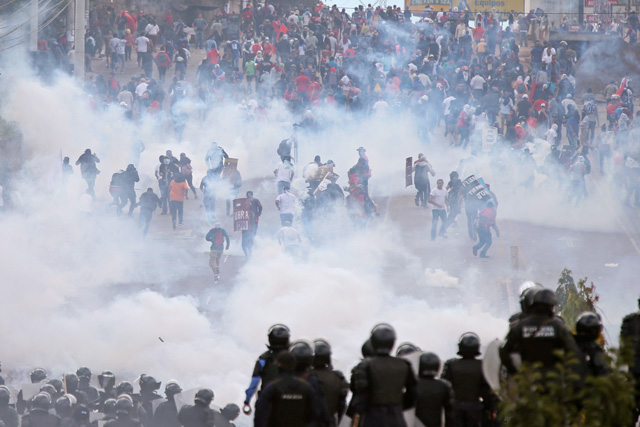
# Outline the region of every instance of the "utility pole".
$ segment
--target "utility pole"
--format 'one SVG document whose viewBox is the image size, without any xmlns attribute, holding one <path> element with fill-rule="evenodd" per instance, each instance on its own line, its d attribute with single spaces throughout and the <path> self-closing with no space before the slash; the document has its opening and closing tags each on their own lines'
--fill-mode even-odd
<svg viewBox="0 0 640 427">
<path fill-rule="evenodd" d="M 85 72 L 85 51 L 84 47 L 85 43 L 85 0 L 75 0 L 74 33 L 74 41 L 75 45 L 74 50 L 74 74 L 79 80 L 84 80 Z"/>
<path fill-rule="evenodd" d="M 38 0 L 31 0 L 31 8 L 30 13 L 32 18 L 30 25 L 30 38 L 29 49 L 32 51 L 38 51 L 38 37 L 39 15 L 39 7 Z"/>
</svg>

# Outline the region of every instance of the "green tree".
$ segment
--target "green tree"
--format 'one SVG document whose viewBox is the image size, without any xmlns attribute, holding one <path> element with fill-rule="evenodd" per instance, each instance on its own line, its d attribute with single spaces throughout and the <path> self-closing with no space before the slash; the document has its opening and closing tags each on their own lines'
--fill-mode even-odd
<svg viewBox="0 0 640 427">
<path fill-rule="evenodd" d="M 587 286 L 587 277 L 581 278 L 576 284 L 571 270 L 565 268 L 561 274 L 556 291 L 558 299 L 558 304 L 556 307 L 556 313 L 564 319 L 568 328 L 574 330 L 576 318 L 582 313 L 587 311 L 596 312 L 596 304 L 599 300 L 599 296 L 596 292 L 596 286 L 591 282 L 590 286 Z"/>
</svg>

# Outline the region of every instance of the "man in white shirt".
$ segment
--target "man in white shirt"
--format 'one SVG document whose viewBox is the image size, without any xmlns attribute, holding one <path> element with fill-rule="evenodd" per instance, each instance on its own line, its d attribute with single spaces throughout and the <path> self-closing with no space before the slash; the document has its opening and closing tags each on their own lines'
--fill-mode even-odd
<svg viewBox="0 0 640 427">
<path fill-rule="evenodd" d="M 433 217 L 432 222 L 431 239 L 432 241 L 436 239 L 436 235 L 438 220 L 439 218 L 442 222 L 439 234 L 438 235 L 443 238 L 447 238 L 446 231 L 446 224 L 447 212 L 449 207 L 448 198 L 448 191 L 444 188 L 444 182 L 442 179 L 438 179 L 437 184 L 437 188 L 432 189 L 429 198 L 429 203 L 433 205 L 432 213 Z"/>
<path fill-rule="evenodd" d="M 286 185 L 282 194 L 278 195 L 275 201 L 276 206 L 280 212 L 281 222 L 284 227 L 286 222 L 292 223 L 296 209 L 298 204 L 298 200 L 296 196 L 290 193 L 289 189 L 290 189 L 289 185 Z"/>
<path fill-rule="evenodd" d="M 135 40 L 137 52 L 137 57 L 138 67 L 141 67 L 142 57 L 148 54 L 149 50 L 150 40 L 142 34 Z"/>
<path fill-rule="evenodd" d="M 294 175 L 293 167 L 290 156 L 284 156 L 282 161 L 277 167 L 274 171 L 274 175 L 276 176 L 278 192 L 278 194 L 283 194 L 285 186 L 289 187 Z"/>
<path fill-rule="evenodd" d="M 284 221 L 284 223 L 280 230 L 278 231 L 277 236 L 279 242 L 284 248 L 286 252 L 294 256 L 298 254 L 299 250 L 299 246 L 301 243 L 301 239 L 299 234 L 296 229 L 292 227 L 290 221 Z"/>
<path fill-rule="evenodd" d="M 148 85 L 146 81 L 146 79 L 142 78 L 138 86 L 136 88 L 135 93 L 137 97 L 137 98 L 141 98 L 146 90 L 147 92 Z"/>
</svg>

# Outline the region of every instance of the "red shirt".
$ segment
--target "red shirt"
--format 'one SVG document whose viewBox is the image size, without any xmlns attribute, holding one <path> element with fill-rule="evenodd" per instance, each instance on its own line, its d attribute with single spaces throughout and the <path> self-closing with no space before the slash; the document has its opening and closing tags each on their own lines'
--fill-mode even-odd
<svg viewBox="0 0 640 427">
<path fill-rule="evenodd" d="M 210 64 L 214 65 L 218 64 L 220 55 L 217 49 L 214 46 L 207 54 L 207 58 Z"/>
<path fill-rule="evenodd" d="M 266 54 L 270 54 L 275 52 L 274 49 L 273 45 L 269 43 L 265 43 L 263 47 L 264 53 Z"/>
<path fill-rule="evenodd" d="M 297 91 L 300 92 L 307 92 L 310 84 L 311 84 L 311 80 L 305 75 L 302 74 L 296 78 L 295 82 L 297 86 Z"/>
<path fill-rule="evenodd" d="M 480 27 L 476 27 L 473 31 L 474 40 L 478 41 L 483 38 L 485 32 L 484 28 Z"/>
</svg>

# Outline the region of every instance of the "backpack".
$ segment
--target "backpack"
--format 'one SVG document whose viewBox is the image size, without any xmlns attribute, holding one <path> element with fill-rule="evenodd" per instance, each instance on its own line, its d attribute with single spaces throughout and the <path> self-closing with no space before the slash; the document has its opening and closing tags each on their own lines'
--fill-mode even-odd
<svg viewBox="0 0 640 427">
<path fill-rule="evenodd" d="M 526 90 L 525 90 L 526 88 L 524 83 L 519 83 L 516 87 L 516 91 L 520 94 L 524 94 Z"/>
</svg>

